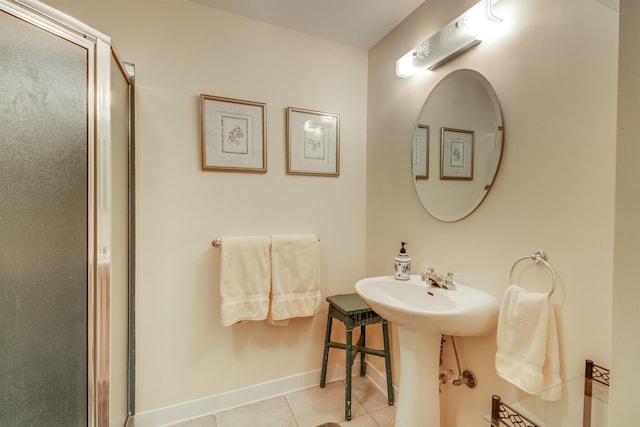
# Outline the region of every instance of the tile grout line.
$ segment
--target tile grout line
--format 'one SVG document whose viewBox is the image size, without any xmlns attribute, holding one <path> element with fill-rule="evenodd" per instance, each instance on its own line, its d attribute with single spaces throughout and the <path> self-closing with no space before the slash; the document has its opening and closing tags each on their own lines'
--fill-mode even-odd
<svg viewBox="0 0 640 427">
<path fill-rule="evenodd" d="M 296 416 L 295 412 L 291 406 L 288 397 L 290 393 L 286 393 L 284 396 L 285 401 L 289 410 L 291 413 L 295 423 L 296 423 L 296 427 L 300 427 L 300 425 Z"/>
</svg>

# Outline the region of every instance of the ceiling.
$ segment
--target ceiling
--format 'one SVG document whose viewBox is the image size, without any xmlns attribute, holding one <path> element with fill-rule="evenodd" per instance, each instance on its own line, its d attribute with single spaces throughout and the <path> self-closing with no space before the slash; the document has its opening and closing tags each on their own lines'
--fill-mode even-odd
<svg viewBox="0 0 640 427">
<path fill-rule="evenodd" d="M 356 47 L 368 49 L 375 45 L 425 0 L 190 0 L 229 12 L 331 40 Z"/>
<path fill-rule="evenodd" d="M 191 1 L 247 17 L 356 47 L 368 49 L 372 47 L 383 38 L 405 18 L 426 0 L 189 0 Z M 615 11 L 619 11 L 619 0 L 596 0 Z M 495 4 L 501 0 L 492 0 Z"/>
</svg>

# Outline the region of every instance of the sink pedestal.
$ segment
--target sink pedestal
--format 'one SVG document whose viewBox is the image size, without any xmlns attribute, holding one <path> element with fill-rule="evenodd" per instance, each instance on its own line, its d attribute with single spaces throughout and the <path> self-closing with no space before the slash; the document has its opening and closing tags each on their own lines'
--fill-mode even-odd
<svg viewBox="0 0 640 427">
<path fill-rule="evenodd" d="M 434 427 L 440 427 L 439 371 L 441 334 L 437 332 L 425 331 L 417 331 L 401 326 L 397 326 L 398 336 L 400 347 L 400 372 L 399 395 L 397 406 L 395 425 L 399 427 L 407 426 Z"/>
</svg>

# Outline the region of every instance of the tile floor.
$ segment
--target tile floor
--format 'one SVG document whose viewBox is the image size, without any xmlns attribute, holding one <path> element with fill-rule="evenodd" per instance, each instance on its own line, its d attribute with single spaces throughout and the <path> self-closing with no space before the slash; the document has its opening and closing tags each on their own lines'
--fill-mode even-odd
<svg viewBox="0 0 640 427">
<path fill-rule="evenodd" d="M 341 426 L 358 427 L 394 427 L 396 406 L 388 406 L 387 396 L 365 377 L 355 376 L 352 381 L 352 421 L 345 421 L 344 410 L 345 385 L 343 381 L 329 383 L 323 388 L 316 387 L 291 393 L 215 414 L 173 425 L 172 427 L 316 427 L 328 423 L 336 423 Z"/>
</svg>

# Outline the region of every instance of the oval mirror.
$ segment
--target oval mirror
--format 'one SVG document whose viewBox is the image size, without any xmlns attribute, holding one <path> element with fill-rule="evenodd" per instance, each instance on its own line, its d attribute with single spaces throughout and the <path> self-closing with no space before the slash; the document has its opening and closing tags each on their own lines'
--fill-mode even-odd
<svg viewBox="0 0 640 427">
<path fill-rule="evenodd" d="M 429 95 L 420 113 L 414 133 L 412 152 L 412 172 L 417 194 L 425 209 L 434 217 L 442 221 L 451 222 L 465 218 L 478 207 L 492 186 L 500 162 L 503 143 L 503 128 L 502 115 L 497 97 L 490 83 L 476 71 L 465 69 L 455 71 L 447 75 L 437 84 Z"/>
</svg>

